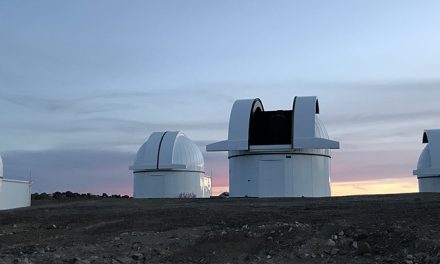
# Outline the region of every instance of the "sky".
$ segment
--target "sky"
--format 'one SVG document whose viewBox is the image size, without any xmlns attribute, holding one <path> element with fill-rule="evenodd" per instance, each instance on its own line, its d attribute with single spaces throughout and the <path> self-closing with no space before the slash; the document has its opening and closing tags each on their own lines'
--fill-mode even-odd
<svg viewBox="0 0 440 264">
<path fill-rule="evenodd" d="M 214 193 L 228 189 L 228 163 L 226 153 L 206 153 L 204 145 L 227 138 L 228 121 L 231 107 L 236 99 L 260 97 L 266 109 L 290 109 L 294 96 L 317 95 L 320 101 L 320 118 L 326 124 L 330 137 L 341 142 L 341 149 L 332 152 L 332 190 L 335 195 L 408 192 L 417 192 L 417 179 L 412 173 L 422 148 L 422 133 L 424 129 L 440 127 L 439 113 L 440 83 L 440 1 L 283 1 L 201 0 L 113 1 L 0 1 L 0 153 L 4 160 L 5 178 L 32 179 L 34 192 L 73 191 L 80 192 L 132 194 L 132 176 L 128 168 L 132 163 L 137 150 L 153 131 L 181 130 L 199 145 L 205 157 L 205 167 L 208 174 L 212 173 Z"/>
</svg>

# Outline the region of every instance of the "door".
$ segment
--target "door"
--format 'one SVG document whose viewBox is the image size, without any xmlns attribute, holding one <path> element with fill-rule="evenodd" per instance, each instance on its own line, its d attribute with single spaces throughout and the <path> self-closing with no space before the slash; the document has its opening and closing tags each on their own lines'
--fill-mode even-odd
<svg viewBox="0 0 440 264">
<path fill-rule="evenodd" d="M 284 167 L 284 160 L 260 160 L 259 163 L 258 188 L 259 197 L 285 197 L 284 190 L 284 184 L 285 186 L 284 175 L 285 170 Z"/>
</svg>

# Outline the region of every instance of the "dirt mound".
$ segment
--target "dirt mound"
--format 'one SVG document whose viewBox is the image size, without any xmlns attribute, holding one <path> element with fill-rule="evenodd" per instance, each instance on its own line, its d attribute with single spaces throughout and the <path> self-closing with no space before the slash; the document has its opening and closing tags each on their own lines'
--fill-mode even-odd
<svg viewBox="0 0 440 264">
<path fill-rule="evenodd" d="M 403 194 L 403 195 L 346 197 L 311 199 L 300 198 L 288 199 L 167 199 L 141 200 L 108 198 L 99 200 L 64 202 L 39 202 L 30 208 L 5 211 L 0 211 L 0 263 L 407 263 L 440 263 L 440 194 Z"/>
</svg>

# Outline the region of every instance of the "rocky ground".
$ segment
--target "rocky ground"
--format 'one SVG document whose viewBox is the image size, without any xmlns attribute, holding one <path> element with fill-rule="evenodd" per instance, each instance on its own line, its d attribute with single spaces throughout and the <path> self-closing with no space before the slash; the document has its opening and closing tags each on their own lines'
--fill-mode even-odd
<svg viewBox="0 0 440 264">
<path fill-rule="evenodd" d="M 104 199 L 71 201 L 38 201 L 30 208 L 5 211 L 0 211 L 0 263 L 296 263 L 440 263 L 440 194 L 403 194 L 403 195 L 346 197 L 311 199 L 300 198 L 290 199 L 207 199 L 203 200 L 187 199 L 141 200 L 108 198 Z"/>
</svg>

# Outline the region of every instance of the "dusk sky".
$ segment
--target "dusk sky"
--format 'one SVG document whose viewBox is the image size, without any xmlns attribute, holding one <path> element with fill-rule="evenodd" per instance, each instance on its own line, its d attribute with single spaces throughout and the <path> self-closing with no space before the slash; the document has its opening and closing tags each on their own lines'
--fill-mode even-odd
<svg viewBox="0 0 440 264">
<path fill-rule="evenodd" d="M 227 138 L 229 115 L 234 100 L 244 98 L 261 98 L 266 109 L 290 109 L 295 95 L 317 95 L 320 101 L 321 117 L 331 138 L 341 142 L 341 149 L 333 151 L 332 176 L 334 194 L 417 192 L 417 179 L 412 173 L 422 148 L 422 133 L 425 128 L 440 128 L 440 1 L 226 1 L 166 1 L 0 1 L 0 153 L 4 158 L 5 178 L 26 179 L 32 176 L 33 192 L 73 191 L 80 192 L 132 194 L 132 175 L 128 168 L 132 164 L 135 153 L 153 131 L 181 130 L 199 145 L 204 154 L 207 174 L 213 173 L 213 183 L 216 192 L 227 189 L 228 181 L 228 163 L 226 153 L 206 153 L 204 145 Z"/>
</svg>

